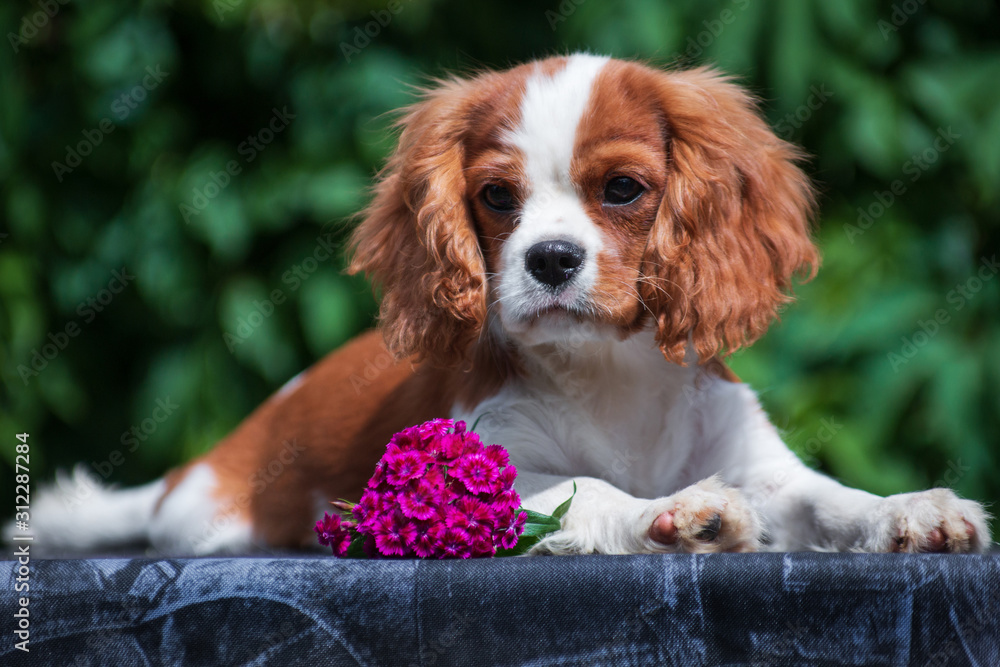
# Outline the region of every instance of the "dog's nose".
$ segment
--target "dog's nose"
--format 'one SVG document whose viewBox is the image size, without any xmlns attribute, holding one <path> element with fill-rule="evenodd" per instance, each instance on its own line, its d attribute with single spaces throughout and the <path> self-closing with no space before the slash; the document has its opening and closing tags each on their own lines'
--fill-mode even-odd
<svg viewBox="0 0 1000 667">
<path fill-rule="evenodd" d="M 540 242 L 530 247 L 525 256 L 525 268 L 537 281 L 555 288 L 562 286 L 578 271 L 584 260 L 585 256 L 584 249 L 572 243 L 561 240 Z"/>
</svg>

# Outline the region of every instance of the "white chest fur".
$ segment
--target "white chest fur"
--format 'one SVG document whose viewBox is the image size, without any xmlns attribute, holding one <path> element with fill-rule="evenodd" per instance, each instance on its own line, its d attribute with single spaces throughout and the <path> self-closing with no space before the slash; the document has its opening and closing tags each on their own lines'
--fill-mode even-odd
<svg viewBox="0 0 1000 667">
<path fill-rule="evenodd" d="M 519 470 L 560 475 L 581 475 L 600 478 L 633 495 L 649 498 L 664 495 L 736 464 L 732 447 L 736 443 L 728 432 L 743 418 L 748 402 L 757 403 L 748 389 L 711 377 L 694 364 L 684 367 L 667 362 L 655 346 L 651 332 L 643 332 L 623 341 L 581 341 L 537 346 L 526 351 L 527 375 L 470 411 L 454 415 L 471 424 L 480 419 L 476 429 L 485 442 L 505 445 Z"/>
</svg>

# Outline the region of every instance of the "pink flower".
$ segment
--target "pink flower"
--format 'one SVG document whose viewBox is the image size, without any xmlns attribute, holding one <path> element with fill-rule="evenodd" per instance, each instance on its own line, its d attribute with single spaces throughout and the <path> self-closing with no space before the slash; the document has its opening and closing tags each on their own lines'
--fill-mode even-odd
<svg viewBox="0 0 1000 667">
<path fill-rule="evenodd" d="M 491 540 L 496 521 L 495 514 L 485 505 L 477 499 L 469 497 L 461 497 L 454 506 L 454 510 L 448 517 L 446 521 L 448 527 L 460 528 L 474 540 Z"/>
<path fill-rule="evenodd" d="M 352 512 L 360 527 L 371 528 L 379 516 L 388 513 L 395 507 L 395 497 L 390 491 L 382 492 L 370 489 L 365 491 L 358 503 L 353 507 Z"/>
<path fill-rule="evenodd" d="M 337 515 L 331 516 L 325 512 L 322 520 L 317 522 L 315 526 L 315 530 L 318 535 L 318 540 L 321 545 L 328 546 L 336 531 L 340 529 L 341 518 Z"/>
<path fill-rule="evenodd" d="M 520 498 L 518 493 L 514 489 L 509 489 L 496 494 L 493 498 L 491 505 L 495 512 L 500 513 L 517 509 L 520 505 Z"/>
<path fill-rule="evenodd" d="M 415 529 L 413 539 L 409 542 L 409 546 L 413 549 L 415 555 L 421 558 L 429 558 L 437 555 L 437 549 L 438 543 L 445 530 L 444 526 L 439 523 L 434 523 L 427 521 L 414 521 L 413 524 Z"/>
<path fill-rule="evenodd" d="M 367 485 L 368 488 L 372 489 L 376 489 L 385 481 L 386 465 L 384 459 L 378 462 L 375 467 L 375 470 Z"/>
<path fill-rule="evenodd" d="M 397 497 L 400 509 L 405 516 L 416 519 L 425 520 L 432 518 L 437 512 L 437 508 L 442 494 L 440 489 L 436 488 L 435 484 L 425 478 L 418 481 L 415 487 L 404 490 L 398 493 Z"/>
<path fill-rule="evenodd" d="M 442 463 L 451 464 L 463 454 L 465 447 L 465 443 L 462 437 L 457 434 L 448 434 L 441 437 L 439 441 L 440 453 L 438 456 Z"/>
<path fill-rule="evenodd" d="M 426 472 L 427 466 L 431 460 L 427 454 L 421 451 L 410 450 L 388 455 L 383 459 L 386 463 L 387 471 L 386 480 L 393 486 L 399 487 L 412 479 L 420 477 Z"/>
<path fill-rule="evenodd" d="M 463 482 L 466 488 L 473 493 L 488 493 L 494 490 L 494 484 L 499 477 L 499 471 L 497 465 L 483 452 L 464 454 L 458 461 L 454 468 L 453 473 L 456 478 Z"/>
<path fill-rule="evenodd" d="M 414 539 L 417 531 L 415 526 L 411 523 L 398 517 L 383 515 L 376 522 L 374 531 L 376 546 L 383 555 L 390 556 L 406 556 L 409 550 L 408 543 Z"/>
<path fill-rule="evenodd" d="M 501 546 L 506 549 L 510 549 L 514 547 L 523 531 L 527 517 L 527 512 L 522 511 L 517 513 L 517 517 L 512 521 L 504 531 L 500 539 Z"/>
<path fill-rule="evenodd" d="M 352 508 L 352 512 L 359 525 L 366 525 L 371 517 L 372 519 L 378 507 L 378 496 L 376 492 L 370 490 L 366 490 L 357 504 Z"/>
<path fill-rule="evenodd" d="M 498 445 L 484 446 L 477 434 L 467 431 L 465 422 L 437 419 L 402 430 L 393 436 L 358 503 L 351 508 L 356 523 L 325 515 L 316 528 L 321 543 L 332 547 L 338 556 L 347 552 L 352 533 L 364 536 L 363 549 L 370 557 L 470 558 L 494 556 L 497 548 L 513 546 L 524 529 L 526 513 L 514 514 L 521 501 L 513 486 L 517 472 L 504 448 Z"/>
<path fill-rule="evenodd" d="M 437 551 L 442 558 L 469 558 L 472 553 L 471 537 L 464 531 L 459 528 L 449 528 L 444 531 L 442 536 L 437 543 Z"/>
<path fill-rule="evenodd" d="M 420 426 L 413 426 L 397 433 L 392 437 L 389 444 L 401 450 L 407 450 L 419 447 L 421 439 L 420 430 Z"/>
<path fill-rule="evenodd" d="M 498 485 L 501 490 L 506 490 L 512 488 L 517 474 L 516 466 L 511 465 L 507 465 L 500 473 L 498 479 Z"/>
<path fill-rule="evenodd" d="M 458 427 L 451 419 L 435 419 L 424 423 L 416 427 L 422 439 L 429 439 L 434 436 L 443 436 L 447 434 L 454 424 L 456 432 L 460 432 Z M 465 430 L 465 423 L 461 421 L 457 423 L 461 426 L 461 431 Z"/>
<path fill-rule="evenodd" d="M 494 463 L 498 467 L 508 466 L 509 462 L 509 456 L 506 450 L 502 446 L 495 444 L 491 444 L 484 449 L 486 457 Z"/>
<path fill-rule="evenodd" d="M 345 555 L 350 544 L 351 538 L 349 529 L 354 528 L 354 524 L 348 521 L 343 521 L 339 515 L 330 515 L 324 512 L 324 518 L 316 523 L 315 530 L 318 535 L 318 540 L 321 545 L 330 546 L 334 554 L 339 557 Z"/>
</svg>

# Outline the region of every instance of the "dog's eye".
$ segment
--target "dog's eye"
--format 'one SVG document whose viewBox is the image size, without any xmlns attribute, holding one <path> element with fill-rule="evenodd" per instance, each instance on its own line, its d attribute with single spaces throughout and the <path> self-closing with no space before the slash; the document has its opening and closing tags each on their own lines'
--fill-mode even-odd
<svg viewBox="0 0 1000 667">
<path fill-rule="evenodd" d="M 489 184 L 483 191 L 482 198 L 487 207 L 495 211 L 505 213 L 514 210 L 516 203 L 513 195 L 507 187 L 497 184 Z"/>
<path fill-rule="evenodd" d="M 611 205 L 622 205 L 632 203 L 644 192 L 644 188 L 640 183 L 633 179 L 628 177 L 617 177 L 612 179 L 606 184 L 604 192 L 604 202 Z"/>
</svg>

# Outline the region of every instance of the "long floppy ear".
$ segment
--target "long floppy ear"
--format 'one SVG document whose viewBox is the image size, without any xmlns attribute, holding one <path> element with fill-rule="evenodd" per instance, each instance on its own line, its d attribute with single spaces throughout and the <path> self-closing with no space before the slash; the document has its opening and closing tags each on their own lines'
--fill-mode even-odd
<svg viewBox="0 0 1000 667">
<path fill-rule="evenodd" d="M 466 123 L 467 82 L 455 79 L 441 83 L 407 111 L 399 123 L 402 129 L 396 151 L 379 176 L 372 201 L 350 242 L 352 260 L 348 269 L 351 273 L 364 272 L 383 291 L 379 320 L 389 349 L 399 358 L 411 356 L 450 366 L 464 359 L 483 326 L 486 313 L 485 265 L 465 197 L 463 134 Z"/>
<path fill-rule="evenodd" d="M 814 275 L 820 259 L 808 233 L 815 200 L 808 178 L 795 164 L 804 156 L 797 148 L 775 136 L 757 111 L 755 101 L 742 89 L 711 69 L 700 68 L 688 71 L 657 73 L 656 85 L 667 128 L 669 151 L 666 190 L 643 257 L 643 297 L 657 321 L 657 341 L 666 358 L 682 364 L 689 339 L 701 361 L 737 350 L 761 337 L 777 314 L 778 307 L 788 300 L 793 274 L 809 280 Z"/>
</svg>

